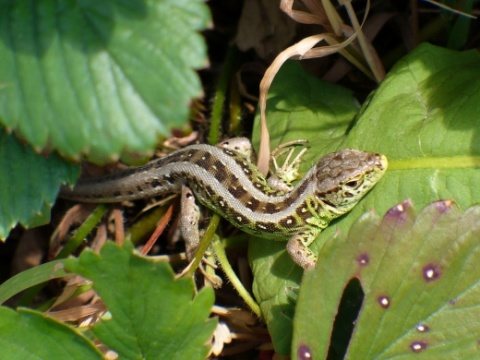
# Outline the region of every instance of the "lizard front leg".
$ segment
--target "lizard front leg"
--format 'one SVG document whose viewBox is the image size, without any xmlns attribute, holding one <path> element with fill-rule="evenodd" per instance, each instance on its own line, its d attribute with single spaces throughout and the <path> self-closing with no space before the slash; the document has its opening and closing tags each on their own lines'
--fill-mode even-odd
<svg viewBox="0 0 480 360">
<path fill-rule="evenodd" d="M 297 234 L 290 238 L 287 244 L 287 251 L 296 264 L 305 269 L 312 268 L 316 265 L 317 260 L 317 256 L 309 249 L 309 245 L 313 243 L 321 231 L 320 229 L 311 229 Z"/>
</svg>

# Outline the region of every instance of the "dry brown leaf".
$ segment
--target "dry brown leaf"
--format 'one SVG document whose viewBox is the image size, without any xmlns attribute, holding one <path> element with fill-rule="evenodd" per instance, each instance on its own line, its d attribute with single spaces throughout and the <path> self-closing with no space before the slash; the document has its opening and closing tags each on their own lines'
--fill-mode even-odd
<svg viewBox="0 0 480 360">
<path fill-rule="evenodd" d="M 292 9 L 294 0 L 282 0 L 281 6 L 292 18 L 311 23 L 316 19 L 324 23 L 324 13 L 335 34 L 327 33 L 310 36 L 289 47 L 278 55 L 266 71 L 260 85 L 260 94 L 259 98 L 260 118 L 261 123 L 259 152 L 257 164 L 261 172 L 266 175 L 268 173 L 270 158 L 270 142 L 265 112 L 267 94 L 273 80 L 280 68 L 286 60 L 318 57 L 322 57 L 339 52 L 367 75 L 373 74 L 374 78 L 379 82 L 384 78 L 385 72 L 376 52 L 362 31 L 362 27 L 367 17 L 370 6 L 369 0 L 367 2 L 365 14 L 361 26 L 349 1 L 339 1 L 344 6 L 349 16 L 352 26 L 345 25 L 331 2 L 326 0 L 321 2 L 321 6 L 313 1 L 308 2 L 309 6 L 316 11 L 310 18 L 303 12 Z M 355 55 L 343 50 L 357 38 L 364 58 L 369 65 L 367 68 Z M 325 41 L 329 45 L 320 47 L 314 47 L 321 41 Z M 342 39 L 341 34 L 349 38 Z"/>
<path fill-rule="evenodd" d="M 269 0 L 246 0 L 244 4 L 235 41 L 238 48 L 245 52 L 253 48 L 260 58 L 270 61 L 274 57 L 291 42 L 295 33 L 296 24 L 293 22 L 279 9 L 278 2 Z"/>
<path fill-rule="evenodd" d="M 96 205 L 90 204 L 78 204 L 71 207 L 65 214 L 60 222 L 57 226 L 52 234 L 50 239 L 49 254 L 49 258 L 51 259 L 55 258 L 56 254 L 60 251 L 60 247 L 72 226 L 76 226 L 83 223 L 86 219 L 91 213 Z"/>
<path fill-rule="evenodd" d="M 50 311 L 46 313 L 49 316 L 63 322 L 76 322 L 84 318 L 94 315 L 98 319 L 106 310 L 105 305 L 101 302 L 98 303 L 75 307 L 68 309 L 56 311 Z"/>
<path fill-rule="evenodd" d="M 270 147 L 268 129 L 266 122 L 266 102 L 268 91 L 275 76 L 278 72 L 285 61 L 289 59 L 300 59 L 313 49 L 315 45 L 321 41 L 325 41 L 334 44 L 315 49 L 317 57 L 326 56 L 337 52 L 350 44 L 355 38 L 355 34 L 343 42 L 339 43 L 333 35 L 329 34 L 318 34 L 306 38 L 291 46 L 280 53 L 275 59 L 266 71 L 264 76 L 260 84 L 260 93 L 259 102 L 261 125 L 260 145 L 257 166 L 264 175 L 268 173 L 270 158 Z"/>
<path fill-rule="evenodd" d="M 27 230 L 20 238 L 11 263 L 11 271 L 12 275 L 16 274 L 36 266 L 40 264 L 44 257 L 46 249 L 45 242 L 41 240 L 45 238 L 42 230 L 38 228 Z"/>
<path fill-rule="evenodd" d="M 74 297 L 72 297 L 81 286 L 91 285 L 91 281 L 84 278 L 78 275 L 74 275 L 66 279 L 66 284 L 63 289 L 61 293 L 57 298 L 53 304 L 51 305 L 50 309 L 61 310 L 79 306 L 84 305 L 92 301 L 97 294 L 92 290 L 83 292 Z"/>
<path fill-rule="evenodd" d="M 326 30 L 330 32 L 333 30 L 325 14 L 325 10 L 323 6 L 320 2 L 310 1 L 304 1 L 305 5 L 310 9 L 311 13 L 293 9 L 293 5 L 296 0 L 281 0 L 280 5 L 280 9 L 284 12 L 291 18 L 296 21 L 303 24 L 320 24 L 325 27 Z M 310 5 L 318 11 L 311 11 Z"/>
</svg>

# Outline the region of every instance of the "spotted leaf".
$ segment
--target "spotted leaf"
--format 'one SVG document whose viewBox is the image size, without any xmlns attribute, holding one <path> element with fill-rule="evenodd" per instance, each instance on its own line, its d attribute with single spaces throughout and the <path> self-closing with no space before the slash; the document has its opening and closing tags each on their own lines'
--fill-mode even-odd
<svg viewBox="0 0 480 360">
<path fill-rule="evenodd" d="M 291 354 L 298 359 L 305 359 L 305 352 L 313 359 L 323 359 L 334 354 L 340 358 L 351 359 L 379 359 L 404 358 L 433 359 L 476 358 L 480 356 L 480 275 L 476 269 L 480 259 L 480 206 L 471 207 L 462 213 L 453 201 L 440 201 L 432 203 L 416 216 L 411 202 L 405 201 L 392 208 L 381 218 L 372 212 L 365 213 L 344 236 L 338 236 L 327 243 L 320 255 L 318 266 L 315 270 L 305 274 L 299 294 L 294 323 L 294 340 Z M 360 298 L 348 295 L 350 302 L 357 302 L 357 310 L 352 318 L 345 306 L 340 305 L 346 289 L 352 281 L 358 282 Z M 345 328 L 346 323 L 355 324 L 348 332 Z"/>
</svg>

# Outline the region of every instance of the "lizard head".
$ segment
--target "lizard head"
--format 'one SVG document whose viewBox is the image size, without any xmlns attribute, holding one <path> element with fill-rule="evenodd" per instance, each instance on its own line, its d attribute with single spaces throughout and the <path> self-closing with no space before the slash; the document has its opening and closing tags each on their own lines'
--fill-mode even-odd
<svg viewBox="0 0 480 360">
<path fill-rule="evenodd" d="M 316 165 L 316 196 L 321 201 L 337 216 L 345 213 L 352 209 L 359 201 L 380 179 L 386 171 L 388 164 L 386 156 L 379 154 L 350 149 L 346 149 L 324 156 Z"/>
</svg>

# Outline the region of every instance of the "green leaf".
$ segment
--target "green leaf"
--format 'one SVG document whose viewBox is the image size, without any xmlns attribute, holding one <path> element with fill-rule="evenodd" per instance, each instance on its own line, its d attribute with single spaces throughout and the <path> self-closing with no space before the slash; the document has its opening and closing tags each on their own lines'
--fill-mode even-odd
<svg viewBox="0 0 480 360">
<path fill-rule="evenodd" d="M 385 80 L 361 113 L 357 124 L 342 143 L 342 147 L 359 147 L 384 153 L 389 159 L 389 170 L 385 178 L 375 189 L 375 194 L 382 195 L 375 198 L 372 204 L 378 211 L 386 211 L 392 204 L 407 198 L 422 207 L 437 199 L 454 199 L 463 209 L 480 200 L 480 188 L 474 185 L 480 181 L 480 142 L 478 138 L 478 124 L 477 115 L 480 98 L 480 57 L 478 51 L 458 52 L 437 48 L 430 45 L 425 45 L 418 48 L 396 66 Z"/>
<path fill-rule="evenodd" d="M 305 273 L 299 295 L 295 318 L 293 358 L 304 359 L 307 350 L 314 359 L 325 359 L 330 345 L 333 320 L 343 315 L 336 312 L 346 283 L 355 277 L 359 280 L 364 292 L 362 307 L 355 324 L 355 329 L 345 359 L 411 359 L 472 359 L 478 357 L 478 341 L 480 334 L 479 310 L 480 286 L 480 274 L 475 270 L 480 260 L 478 241 L 480 234 L 480 206 L 471 207 L 461 214 L 457 206 L 449 201 L 440 201 L 427 206 L 417 217 L 410 202 L 406 201 L 393 208 L 381 219 L 372 212 L 364 214 L 352 227 L 346 235 L 337 236 L 325 244 L 316 269 Z"/>
<path fill-rule="evenodd" d="M 448 12 L 444 11 L 443 17 L 449 18 L 452 23 L 452 25 L 448 33 L 448 48 L 458 50 L 464 47 L 468 40 L 468 35 L 471 28 L 472 24 L 475 19 L 469 18 L 465 16 L 456 14 L 449 14 L 452 16 L 446 16 Z M 473 0 L 468 0 L 461 3 L 450 2 L 450 4 L 446 3 L 447 6 L 453 7 L 460 11 L 464 12 L 466 14 L 472 14 L 475 1 Z"/>
<path fill-rule="evenodd" d="M 87 359 L 103 359 L 101 354 L 89 340 L 74 330 L 70 327 L 63 324 L 38 312 L 26 309 L 22 309 L 15 311 L 5 307 L 0 307 L 0 337 L 1 357 L 5 359 L 33 359 L 38 360 L 43 359 L 47 360 L 56 359 L 76 359 L 80 360 Z"/>
<path fill-rule="evenodd" d="M 149 259 L 133 254 L 130 243 L 125 250 L 109 242 L 103 247 L 100 256 L 88 250 L 83 253 L 78 260 L 68 259 L 65 267 L 93 281 L 93 286 L 105 303 L 112 316 L 111 320 L 103 320 L 92 329 L 100 341 L 119 354 L 120 358 L 133 359 L 158 358 L 167 359 L 204 359 L 209 350 L 205 345 L 211 336 L 216 325 L 216 320 L 207 320 L 215 297 L 211 288 L 204 288 L 195 296 L 194 285 L 191 279 L 174 280 L 173 271 L 167 263 L 154 262 Z"/>
<path fill-rule="evenodd" d="M 0 132 L 0 239 L 6 238 L 12 228 L 19 223 L 26 227 L 34 227 L 49 222 L 51 207 L 55 200 L 62 182 L 73 182 L 78 176 L 78 167 L 67 163 L 55 154 L 47 157 L 34 153 L 30 148 L 19 143 L 13 136 Z"/>
<path fill-rule="evenodd" d="M 192 98 L 201 95 L 201 85 L 195 70 L 207 64 L 205 43 L 198 31 L 203 30 L 210 22 L 208 7 L 201 0 L 126 0 L 104 1 L 82 0 L 62 2 L 47 0 L 31 2 L 0 0 L 0 57 L 3 61 L 0 70 L 0 121 L 30 143 L 36 149 L 53 148 L 70 157 L 77 158 L 86 152 L 93 161 L 102 162 L 139 153 L 150 153 L 161 135 L 167 135 L 172 127 L 184 125 L 189 113 L 188 105 Z"/>
<path fill-rule="evenodd" d="M 63 260 L 55 260 L 34 267 L 26 270 L 8 279 L 0 285 L 0 305 L 13 296 L 29 288 L 56 278 L 65 277 L 69 275 L 64 271 Z"/>
<path fill-rule="evenodd" d="M 290 129 L 296 129 L 294 137 L 310 140 L 310 158 L 306 157 L 303 166 L 304 172 L 315 161 L 325 154 L 342 148 L 356 148 L 385 154 L 389 160 L 389 169 L 386 175 L 368 195 L 347 215 L 334 222 L 325 230 L 311 247 L 315 251 L 320 251 L 326 240 L 339 230 L 346 231 L 363 212 L 373 208 L 382 213 L 403 199 L 408 198 L 421 207 L 439 199 L 453 199 L 463 208 L 480 201 L 480 189 L 476 184 L 480 183 L 480 142 L 477 129 L 477 114 L 480 101 L 480 61 L 478 52 L 472 51 L 462 53 L 443 49 L 428 45 L 422 45 L 398 63 L 377 90 L 373 93 L 360 110 L 355 120 L 347 124 L 339 120 L 339 125 L 330 129 L 332 121 L 328 116 L 328 111 L 316 108 L 308 102 L 297 104 L 298 111 L 291 105 L 287 112 L 278 105 L 291 95 L 291 79 L 309 79 L 306 74 L 278 77 L 274 82 L 270 96 L 277 101 L 268 104 L 268 119 L 276 118 L 273 129 L 281 128 L 288 132 L 282 137 L 277 131 L 272 141 L 273 145 L 295 139 L 290 136 Z M 285 289 L 298 287 L 303 271 L 292 263 L 285 251 L 285 243 L 256 239 L 250 242 L 250 257 L 254 274 L 254 293 L 261 306 L 277 351 L 287 355 L 290 351 L 289 332 L 293 307 L 287 296 Z M 326 86 L 319 81 L 312 87 L 310 78 L 304 85 L 295 84 L 295 99 L 317 99 L 317 88 Z M 302 116 L 305 112 L 310 120 L 304 121 Z M 314 115 L 318 121 L 311 120 Z"/>
</svg>

